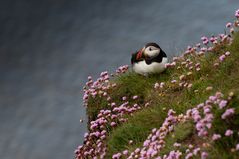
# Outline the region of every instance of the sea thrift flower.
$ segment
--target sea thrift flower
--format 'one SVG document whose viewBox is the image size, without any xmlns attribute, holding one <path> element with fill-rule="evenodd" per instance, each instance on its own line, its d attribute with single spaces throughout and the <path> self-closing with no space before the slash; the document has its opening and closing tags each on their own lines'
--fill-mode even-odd
<svg viewBox="0 0 239 159">
<path fill-rule="evenodd" d="M 159 83 L 156 82 L 154 85 L 154 88 L 157 89 L 160 87 Z"/>
<path fill-rule="evenodd" d="M 185 158 L 186 159 L 190 159 L 194 156 L 193 155 L 192 153 L 188 153 Z"/>
<path fill-rule="evenodd" d="M 128 150 L 124 150 L 123 153 L 124 155 L 128 155 L 129 151 L 128 153 Z"/>
<path fill-rule="evenodd" d="M 197 42 L 196 47 L 200 48 L 201 44 L 199 42 L 198 44 Z"/>
<path fill-rule="evenodd" d="M 213 134 L 212 139 L 213 140 L 215 141 L 221 138 L 221 135 L 219 134 Z"/>
<path fill-rule="evenodd" d="M 185 79 L 185 75 L 181 75 L 179 78 L 180 80 L 184 80 Z"/>
<path fill-rule="evenodd" d="M 208 38 L 204 36 L 200 39 L 202 40 L 204 45 L 207 45 L 209 42 Z"/>
<path fill-rule="evenodd" d="M 130 145 L 133 144 L 133 140 L 129 140 L 129 143 Z"/>
<path fill-rule="evenodd" d="M 239 151 L 239 144 L 236 145 L 236 150 Z"/>
<path fill-rule="evenodd" d="M 224 119 L 225 119 L 231 116 L 235 113 L 235 109 L 233 108 L 229 108 L 231 109 L 227 109 L 222 115 L 221 118 Z"/>
<path fill-rule="evenodd" d="M 225 59 L 226 57 L 226 56 L 224 54 L 220 56 L 219 59 L 222 63 Z"/>
<path fill-rule="evenodd" d="M 228 51 L 224 54 L 227 56 L 231 55 L 230 54 L 230 52 Z"/>
<path fill-rule="evenodd" d="M 112 157 L 112 159 L 120 159 L 121 155 L 122 157 L 121 153 L 116 153 L 118 154 L 114 154 Z"/>
<path fill-rule="evenodd" d="M 227 104 L 227 101 L 225 100 L 221 100 L 220 104 L 219 102 L 219 107 L 220 109 L 224 108 Z"/>
<path fill-rule="evenodd" d="M 196 148 L 193 150 L 193 154 L 196 155 L 197 155 L 200 150 L 200 148 Z"/>
<path fill-rule="evenodd" d="M 226 24 L 226 27 L 229 28 L 232 26 L 232 22 L 231 24 L 230 22 Z"/>
<path fill-rule="evenodd" d="M 117 124 L 115 122 L 111 122 L 110 126 L 111 125 L 113 127 L 115 127 Z"/>
<path fill-rule="evenodd" d="M 202 152 L 201 155 L 201 159 L 206 159 L 208 157 L 208 153 L 206 152 Z"/>
<path fill-rule="evenodd" d="M 138 99 L 138 96 L 137 95 L 133 96 L 132 99 L 135 99 L 133 100 Z"/>
<path fill-rule="evenodd" d="M 188 88 L 192 88 L 192 84 L 188 84 L 187 88 L 188 86 Z"/>
<path fill-rule="evenodd" d="M 124 101 L 128 98 L 125 96 L 121 98 L 123 99 L 122 100 Z"/>
<path fill-rule="evenodd" d="M 173 146 L 176 147 L 180 147 L 181 145 L 181 144 L 176 142 L 176 144 L 175 142 Z"/>
<path fill-rule="evenodd" d="M 236 9 L 235 16 L 237 18 L 239 18 L 239 8 L 237 11 Z"/>
<path fill-rule="evenodd" d="M 165 84 L 166 83 L 162 82 L 160 84 L 160 88 L 163 88 Z"/>
<path fill-rule="evenodd" d="M 172 80 L 171 83 L 176 83 L 178 81 L 176 80 Z"/>
<path fill-rule="evenodd" d="M 231 136 L 233 133 L 233 131 L 229 129 L 227 131 L 226 129 L 225 136 Z"/>
</svg>

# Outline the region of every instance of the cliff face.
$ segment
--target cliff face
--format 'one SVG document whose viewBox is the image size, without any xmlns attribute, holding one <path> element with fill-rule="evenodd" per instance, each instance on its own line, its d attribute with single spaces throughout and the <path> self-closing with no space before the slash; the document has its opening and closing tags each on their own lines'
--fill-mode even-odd
<svg viewBox="0 0 239 159">
<path fill-rule="evenodd" d="M 235 158 L 239 158 L 239 66 L 239 33 L 232 30 L 238 28 L 239 10 L 237 18 L 233 27 L 229 22 L 227 26 L 229 34 L 221 34 L 217 36 L 208 38 L 202 37 L 202 44 L 190 47 L 179 57 L 175 57 L 172 63 L 167 64 L 167 70 L 161 74 L 144 77 L 136 74 L 128 70 L 128 66 L 121 66 L 112 77 L 106 72 L 101 73 L 100 78 L 93 82 L 90 76 L 84 91 L 84 101 L 89 119 L 89 132 L 85 134 L 85 143 L 77 148 L 76 153 L 77 158 L 91 158 L 95 157 L 108 158 L 158 158 L 162 157 L 169 158 Z"/>
</svg>

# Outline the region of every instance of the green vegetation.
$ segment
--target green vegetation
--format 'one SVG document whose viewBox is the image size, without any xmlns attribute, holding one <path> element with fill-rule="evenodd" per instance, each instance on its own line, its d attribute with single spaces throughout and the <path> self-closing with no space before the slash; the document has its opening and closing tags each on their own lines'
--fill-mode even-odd
<svg viewBox="0 0 239 159">
<path fill-rule="evenodd" d="M 233 41 L 231 45 L 224 43 L 215 46 L 213 50 L 209 51 L 204 55 L 197 55 L 194 53 L 186 55 L 182 60 L 180 59 L 176 61 L 176 66 L 169 68 L 161 74 L 157 75 L 153 75 L 146 77 L 138 75 L 130 71 L 117 77 L 109 82 L 116 83 L 116 87 L 112 87 L 108 91 L 112 100 L 118 105 L 123 104 L 122 97 L 127 97 L 129 104 L 133 104 L 137 102 L 140 105 L 147 103 L 151 106 L 143 108 L 132 115 L 123 115 L 129 120 L 109 130 L 109 134 L 106 139 L 107 151 L 107 158 L 111 158 L 112 155 L 118 152 L 121 152 L 126 149 L 133 152 L 137 147 L 141 147 L 153 128 L 160 128 L 166 117 L 169 109 L 173 109 L 178 114 L 184 114 L 189 109 L 194 107 L 208 99 L 209 95 L 213 95 L 218 91 L 224 94 L 223 98 L 227 99 L 230 93 L 234 95 L 227 106 L 229 108 L 235 108 L 235 113 L 233 117 L 228 120 L 222 120 L 221 115 L 226 110 L 212 109 L 215 116 L 213 122 L 212 127 L 209 131 L 210 136 L 214 133 L 221 134 L 222 138 L 215 142 L 208 138 L 198 138 L 194 123 L 188 121 L 177 125 L 173 132 L 168 135 L 165 140 L 165 147 L 160 151 L 160 155 L 168 154 L 172 150 L 176 148 L 172 145 L 176 142 L 182 143 L 180 150 L 185 151 L 189 144 L 199 147 L 209 153 L 210 158 L 217 158 L 220 153 L 220 158 L 239 158 L 239 153 L 234 148 L 239 142 L 239 138 L 237 133 L 239 129 L 239 40 L 239 33 L 233 34 Z M 105 98 L 101 97 L 94 98 L 90 97 L 88 101 L 88 106 L 87 111 L 90 121 L 95 120 L 98 114 L 101 109 L 112 109 Z M 227 129 L 233 130 L 234 134 L 230 137 L 226 137 L 224 134 Z M 218 58 L 229 50 L 230 54 L 221 62 Z M 164 88 L 153 88 L 156 82 L 160 83 L 165 82 Z M 188 59 L 194 67 L 190 70 L 184 63 Z M 195 64 L 200 63 L 200 70 L 196 70 Z M 136 101 L 132 99 L 136 94 L 139 97 Z M 185 86 L 180 86 L 180 81 L 184 82 Z M 134 141 L 130 145 L 130 140 Z"/>
</svg>

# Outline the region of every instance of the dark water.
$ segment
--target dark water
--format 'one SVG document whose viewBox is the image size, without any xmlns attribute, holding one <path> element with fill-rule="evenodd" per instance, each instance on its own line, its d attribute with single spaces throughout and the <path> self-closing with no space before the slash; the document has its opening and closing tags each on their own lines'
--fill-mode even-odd
<svg viewBox="0 0 239 159">
<path fill-rule="evenodd" d="M 86 124 L 79 122 L 80 118 L 86 118 L 81 99 L 82 91 L 81 89 L 88 75 L 95 75 L 105 70 L 114 70 L 118 65 L 129 64 L 130 54 L 147 42 L 152 41 L 158 42 L 163 49 L 171 56 L 191 44 L 198 42 L 201 36 L 224 32 L 225 23 L 232 20 L 235 9 L 239 8 L 239 0 L 218 0 L 202 1 L 182 0 L 178 1 L 168 0 L 138 1 L 106 0 L 96 1 L 90 0 L 86 1 L 72 0 L 43 0 L 39 1 L 15 0 L 0 1 L 0 121 L 0 159 L 51 159 L 55 158 L 60 159 L 73 158 L 73 152 L 77 145 L 82 143 L 83 135 L 86 130 Z"/>
</svg>

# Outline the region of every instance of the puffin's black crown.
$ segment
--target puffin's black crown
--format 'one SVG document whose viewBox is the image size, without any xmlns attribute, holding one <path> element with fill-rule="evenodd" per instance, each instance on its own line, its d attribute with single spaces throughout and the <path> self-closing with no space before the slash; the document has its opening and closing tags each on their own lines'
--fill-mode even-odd
<svg viewBox="0 0 239 159">
<path fill-rule="evenodd" d="M 150 46 L 153 46 L 160 49 L 160 46 L 158 44 L 151 42 L 152 43 L 147 43 L 145 46 L 146 48 Z"/>
</svg>

